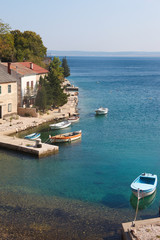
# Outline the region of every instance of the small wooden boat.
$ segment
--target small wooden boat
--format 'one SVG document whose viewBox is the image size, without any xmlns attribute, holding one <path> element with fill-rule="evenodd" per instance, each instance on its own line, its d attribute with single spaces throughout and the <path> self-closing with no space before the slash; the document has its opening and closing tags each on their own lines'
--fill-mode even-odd
<svg viewBox="0 0 160 240">
<path fill-rule="evenodd" d="M 150 173 L 143 173 L 135 179 L 132 183 L 131 185 L 131 189 L 133 193 L 136 197 L 140 199 L 141 198 L 148 196 L 154 193 L 156 189 L 157 185 L 157 175 L 154 175 Z"/>
<path fill-rule="evenodd" d="M 108 108 L 105 108 L 101 107 L 95 110 L 95 111 L 97 115 L 104 115 L 108 113 Z"/>
<path fill-rule="evenodd" d="M 79 121 L 80 117 L 78 116 L 73 116 L 69 118 L 68 117 L 68 121 L 72 123 Z"/>
<path fill-rule="evenodd" d="M 51 124 L 49 125 L 51 129 L 62 129 L 70 126 L 71 124 L 71 122 L 70 122 L 66 120 L 67 121 L 63 121 L 55 124 Z"/>
<path fill-rule="evenodd" d="M 76 131 L 63 134 L 61 134 L 54 136 L 49 135 L 50 142 L 53 143 L 68 142 L 69 142 L 80 139 L 82 134 L 82 133 L 81 129 L 80 131 Z"/>
<path fill-rule="evenodd" d="M 41 134 L 39 133 L 33 133 L 28 135 L 27 136 L 26 134 L 25 139 L 34 140 L 38 139 L 39 138 Z"/>
</svg>

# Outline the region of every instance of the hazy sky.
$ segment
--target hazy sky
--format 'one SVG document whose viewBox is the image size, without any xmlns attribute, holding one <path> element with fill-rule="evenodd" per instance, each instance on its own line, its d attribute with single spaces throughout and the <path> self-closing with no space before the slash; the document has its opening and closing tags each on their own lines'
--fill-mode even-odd
<svg viewBox="0 0 160 240">
<path fill-rule="evenodd" d="M 20 0 L 0 0 L 0 17 L 4 22 L 9 24 L 13 30 L 18 29 L 21 31 L 29 30 L 34 31 L 41 36 L 45 46 L 50 50 L 65 50 L 100 51 L 160 51 L 160 0 L 26 0 L 28 1 Z"/>
</svg>

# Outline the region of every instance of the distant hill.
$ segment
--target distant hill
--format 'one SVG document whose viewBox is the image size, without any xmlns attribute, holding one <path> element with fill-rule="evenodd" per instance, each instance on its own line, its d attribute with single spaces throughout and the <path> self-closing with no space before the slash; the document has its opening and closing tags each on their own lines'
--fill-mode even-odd
<svg viewBox="0 0 160 240">
<path fill-rule="evenodd" d="M 63 51 L 49 50 L 48 49 L 47 54 L 48 57 L 53 56 L 94 56 L 115 57 L 139 57 L 160 57 L 160 52 L 144 52 L 138 51 L 132 52 L 98 52 L 80 51 Z"/>
</svg>

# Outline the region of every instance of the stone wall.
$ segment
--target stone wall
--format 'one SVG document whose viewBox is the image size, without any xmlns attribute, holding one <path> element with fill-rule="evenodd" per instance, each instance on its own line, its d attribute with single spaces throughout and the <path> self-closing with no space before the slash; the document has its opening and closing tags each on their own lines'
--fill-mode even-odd
<svg viewBox="0 0 160 240">
<path fill-rule="evenodd" d="M 17 83 L 15 82 L 10 82 L 6 83 L 1 83 L 0 85 L 1 89 L 0 98 L 0 103 L 1 107 L 0 110 L 1 112 L 0 117 L 3 118 L 6 116 L 12 115 L 17 113 Z M 10 84 L 10 91 L 8 94 L 8 87 Z"/>
<path fill-rule="evenodd" d="M 40 115 L 36 112 L 36 108 L 28 108 L 18 107 L 18 115 L 23 116 L 25 116 L 28 117 L 26 116 L 30 117 L 29 116 L 33 117 L 37 117 Z"/>
</svg>

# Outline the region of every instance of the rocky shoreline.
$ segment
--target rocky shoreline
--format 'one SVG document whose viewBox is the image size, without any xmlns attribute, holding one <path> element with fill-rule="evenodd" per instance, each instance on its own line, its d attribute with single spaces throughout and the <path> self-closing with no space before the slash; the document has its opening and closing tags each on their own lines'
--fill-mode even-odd
<svg viewBox="0 0 160 240">
<path fill-rule="evenodd" d="M 121 239 L 121 227 L 117 218 L 117 213 L 114 209 L 110 209 L 104 206 L 99 206 L 95 204 L 91 204 L 78 200 L 67 199 L 58 197 L 37 196 L 20 193 L 13 193 L 11 192 L 7 194 L 3 192 L 1 194 L 0 219 L 0 239 L 14 239 L 18 240 L 23 239 L 30 240 L 28 239 L 57 240 L 88 240 Z"/>
</svg>

